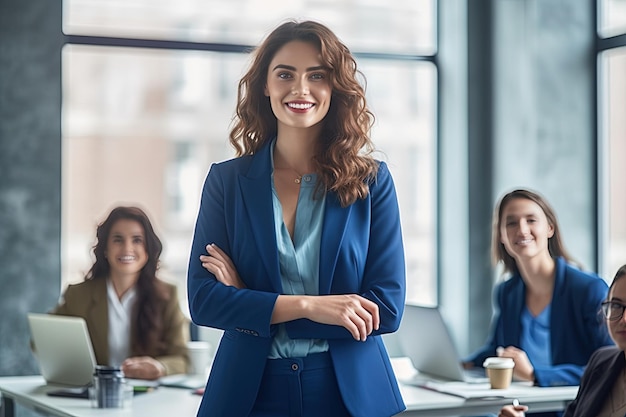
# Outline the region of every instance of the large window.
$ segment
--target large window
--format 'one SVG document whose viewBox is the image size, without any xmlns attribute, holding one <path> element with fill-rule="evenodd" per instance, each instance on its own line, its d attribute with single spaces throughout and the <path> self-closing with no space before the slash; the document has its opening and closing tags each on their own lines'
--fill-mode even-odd
<svg viewBox="0 0 626 417">
<path fill-rule="evenodd" d="M 609 37 L 626 33 L 626 0 L 600 0 L 598 3 L 600 8 L 599 11 L 599 34 L 603 37 Z"/>
<path fill-rule="evenodd" d="M 626 177 L 626 121 L 623 116 L 626 108 L 626 0 L 605 0 L 600 2 L 599 19 L 599 89 L 600 169 L 601 215 L 602 237 L 601 264 L 605 276 L 612 277 L 620 266 L 626 263 L 626 217 L 623 212 L 626 205 L 626 192 L 623 181 Z"/>
<path fill-rule="evenodd" d="M 235 156 L 227 140 L 234 109 L 237 83 L 249 60 L 246 52 L 286 17 L 315 19 L 329 25 L 354 52 L 367 79 L 367 98 L 377 118 L 372 137 L 380 151 L 378 157 L 387 161 L 396 181 L 400 203 L 406 251 L 409 300 L 430 304 L 436 303 L 436 129 L 437 71 L 433 58 L 436 49 L 434 0 L 407 0 L 384 3 L 367 0 L 332 2 L 318 0 L 283 2 L 244 0 L 227 2 L 199 0 L 170 1 L 154 0 L 99 1 L 91 0 L 66 0 L 64 4 L 64 28 L 68 41 L 63 51 L 63 141 L 62 254 L 63 284 L 81 281 L 92 261 L 90 253 L 97 223 L 117 204 L 136 204 L 146 209 L 164 243 L 161 277 L 181 285 L 181 301 L 186 307 L 185 284 L 188 256 L 202 183 L 211 163 Z"/>
</svg>

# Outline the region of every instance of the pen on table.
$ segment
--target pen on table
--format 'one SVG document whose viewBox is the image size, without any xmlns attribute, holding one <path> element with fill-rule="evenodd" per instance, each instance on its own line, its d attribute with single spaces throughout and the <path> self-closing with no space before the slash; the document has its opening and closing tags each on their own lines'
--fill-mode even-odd
<svg viewBox="0 0 626 417">
<path fill-rule="evenodd" d="M 134 393 L 143 393 L 152 392 L 154 389 L 154 387 L 150 386 L 133 386 L 133 389 Z"/>
</svg>

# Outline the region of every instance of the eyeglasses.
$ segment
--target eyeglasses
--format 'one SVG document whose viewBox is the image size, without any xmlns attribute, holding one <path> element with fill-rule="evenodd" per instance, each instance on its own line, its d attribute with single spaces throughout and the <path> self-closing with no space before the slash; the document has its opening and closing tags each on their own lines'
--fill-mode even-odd
<svg viewBox="0 0 626 417">
<path fill-rule="evenodd" d="M 611 321 L 615 321 L 619 320 L 623 317 L 625 309 L 626 309 L 626 305 L 617 302 L 611 301 L 606 301 L 601 304 L 602 310 L 606 318 Z"/>
</svg>

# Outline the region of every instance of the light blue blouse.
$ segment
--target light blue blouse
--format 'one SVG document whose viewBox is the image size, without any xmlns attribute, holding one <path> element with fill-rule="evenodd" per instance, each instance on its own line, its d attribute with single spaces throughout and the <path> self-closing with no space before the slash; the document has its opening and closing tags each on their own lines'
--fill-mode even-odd
<svg viewBox="0 0 626 417">
<path fill-rule="evenodd" d="M 316 174 L 307 174 L 302 177 L 297 204 L 293 242 L 283 220 L 282 208 L 275 189 L 272 174 L 272 186 L 275 230 L 277 238 L 280 267 L 280 271 L 283 294 L 298 294 L 319 295 L 319 264 L 322 226 L 324 214 L 325 194 L 313 200 L 317 178 Z M 309 354 L 327 351 L 328 345 L 326 340 L 316 339 L 290 339 L 282 323 L 274 338 L 268 358 L 273 359 L 295 357 L 303 357 Z M 273 165 L 273 155 L 274 141 L 271 152 Z"/>
<path fill-rule="evenodd" d="M 550 321 L 551 303 L 540 314 L 535 317 L 531 314 L 527 307 L 523 307 L 521 319 L 521 327 L 522 331 L 520 339 L 521 349 L 525 351 L 533 367 L 542 366 L 552 366 L 551 350 L 551 342 L 550 333 L 551 335 Z"/>
</svg>

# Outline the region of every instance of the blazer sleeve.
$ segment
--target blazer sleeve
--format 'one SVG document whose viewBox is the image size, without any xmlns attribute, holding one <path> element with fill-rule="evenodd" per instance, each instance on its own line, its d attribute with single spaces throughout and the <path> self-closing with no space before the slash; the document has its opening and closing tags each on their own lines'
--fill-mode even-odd
<svg viewBox="0 0 626 417">
<path fill-rule="evenodd" d="M 340 249 L 334 273 L 332 293 L 357 293 L 377 304 L 379 308 L 380 322 L 379 329 L 372 332 L 372 336 L 396 331 L 400 323 L 404 307 L 405 297 L 405 261 L 399 210 L 395 188 L 392 177 L 385 163 L 381 161 L 375 182 L 370 187 L 370 200 L 362 200 L 355 202 L 351 218 L 367 219 L 367 223 L 360 221 L 349 224 Z M 323 324 L 302 319 L 286 323 L 286 328 L 291 338 L 352 339 L 351 334 L 343 327 Z M 352 245 L 362 245 L 367 248 L 361 256 L 365 257 L 363 270 L 359 271 L 352 257 L 360 256 L 347 249 Z"/>
<path fill-rule="evenodd" d="M 77 316 L 85 318 L 88 305 L 87 300 L 92 295 L 82 290 L 80 285 L 69 285 L 60 298 L 59 302 L 49 313 L 51 314 L 67 316 Z"/>
<path fill-rule="evenodd" d="M 560 329 L 552 328 L 550 332 L 555 332 L 560 337 L 552 337 L 553 366 L 535 366 L 535 379 L 538 386 L 579 385 L 586 365 L 594 351 L 603 346 L 613 345 L 607 330 L 606 326 L 600 316 L 601 303 L 606 299 L 607 291 L 607 285 L 601 278 L 588 278 L 585 285 L 571 292 L 570 298 L 563 301 L 568 308 L 561 313 L 568 317 Z M 551 321 L 553 328 L 560 319 Z"/>
<path fill-rule="evenodd" d="M 242 231 L 237 229 L 245 220 L 245 211 L 236 181 L 238 174 L 231 164 L 227 166 L 223 164 L 212 164 L 204 183 L 198 216 L 196 222 L 189 261 L 187 287 L 190 313 L 193 321 L 199 325 L 221 329 L 227 331 L 237 331 L 259 337 L 270 338 L 274 330 L 270 324 L 274 306 L 278 293 L 256 289 L 239 289 L 221 284 L 215 276 L 202 267 L 199 256 L 206 253 L 206 244 L 215 243 L 227 253 L 231 253 L 231 239 L 238 239 L 250 245 L 249 229 Z M 262 270 L 252 272 L 262 274 Z M 271 188 L 266 191 L 271 195 Z M 242 279 L 248 278 L 243 274 Z"/>
<path fill-rule="evenodd" d="M 108 364 L 109 360 L 108 333 L 108 305 L 106 293 L 106 282 L 103 278 L 96 280 L 86 280 L 80 283 L 69 285 L 65 290 L 58 305 L 49 313 L 54 314 L 80 317 L 85 318 L 97 363 L 104 365 Z"/>
<path fill-rule="evenodd" d="M 171 286 L 170 297 L 165 305 L 163 312 L 163 332 L 161 338 L 164 348 L 164 350 L 154 358 L 164 366 L 166 375 L 184 373 L 188 370 L 189 361 L 186 344 L 189 339 L 189 321 L 182 312 L 178 299 L 177 290 L 175 286 Z"/>
</svg>

